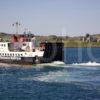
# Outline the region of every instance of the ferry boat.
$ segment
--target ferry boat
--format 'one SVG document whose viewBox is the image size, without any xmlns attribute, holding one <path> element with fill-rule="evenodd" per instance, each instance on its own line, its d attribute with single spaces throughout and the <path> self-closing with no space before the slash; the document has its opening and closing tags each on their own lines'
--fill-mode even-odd
<svg viewBox="0 0 100 100">
<path fill-rule="evenodd" d="M 1 41 L 0 44 L 0 62 L 8 63 L 21 64 L 30 64 L 45 63 L 55 61 L 62 61 L 63 59 L 63 43 L 52 43 L 44 42 L 39 44 L 39 46 L 36 46 L 36 42 L 35 44 L 36 41 L 35 36 L 34 36 L 30 38 L 29 36 L 23 35 L 16 35 L 16 34 L 12 36 L 9 42 L 5 42 Z"/>
</svg>

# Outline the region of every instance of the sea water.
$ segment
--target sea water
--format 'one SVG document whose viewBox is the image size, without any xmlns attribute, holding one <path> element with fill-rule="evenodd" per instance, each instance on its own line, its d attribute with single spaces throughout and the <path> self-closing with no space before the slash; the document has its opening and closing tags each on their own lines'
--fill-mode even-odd
<svg viewBox="0 0 100 100">
<path fill-rule="evenodd" d="M 78 49 L 76 48 L 69 48 L 65 49 L 65 62 L 60 62 L 58 61 L 50 63 L 44 64 L 34 65 L 31 67 L 22 67 L 9 65 L 5 64 L 1 64 L 0 71 L 0 100 L 100 100 L 100 63 L 95 61 L 97 60 L 96 59 L 92 60 L 91 59 L 88 54 L 86 48 L 79 49 L 83 51 L 78 53 L 84 55 L 81 58 L 76 55 Z M 96 55 L 93 57 L 99 59 L 99 48 L 93 48 L 92 52 L 94 52 L 91 54 Z M 69 60 L 69 64 L 68 62 Z"/>
</svg>

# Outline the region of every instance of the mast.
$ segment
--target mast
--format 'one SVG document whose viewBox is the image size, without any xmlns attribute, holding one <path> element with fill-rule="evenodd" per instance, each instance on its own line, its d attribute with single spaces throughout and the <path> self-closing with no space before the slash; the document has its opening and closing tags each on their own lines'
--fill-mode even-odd
<svg viewBox="0 0 100 100">
<path fill-rule="evenodd" d="M 16 34 L 20 33 L 19 32 L 19 26 L 21 25 L 20 22 L 16 21 L 18 22 L 13 23 L 12 26 L 15 26 L 16 30 Z"/>
</svg>

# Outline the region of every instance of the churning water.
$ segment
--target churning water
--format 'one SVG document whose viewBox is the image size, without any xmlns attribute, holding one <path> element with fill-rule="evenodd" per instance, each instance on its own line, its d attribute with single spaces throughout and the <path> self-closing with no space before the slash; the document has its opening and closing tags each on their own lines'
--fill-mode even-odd
<svg viewBox="0 0 100 100">
<path fill-rule="evenodd" d="M 74 52 L 68 54 L 66 49 L 65 59 L 65 63 L 63 62 L 59 62 L 59 61 L 51 63 L 46 64 L 34 65 L 31 67 L 16 67 L 14 66 L 1 64 L 0 71 L 0 100 L 100 100 L 100 63 L 92 60 L 88 58 L 89 59 L 87 59 L 87 55 L 80 60 L 81 62 L 77 62 L 78 56 L 76 58 L 76 49 L 72 51 Z M 97 52 L 98 54 L 98 51 L 96 47 Z M 68 65 L 68 61 L 70 62 Z"/>
</svg>

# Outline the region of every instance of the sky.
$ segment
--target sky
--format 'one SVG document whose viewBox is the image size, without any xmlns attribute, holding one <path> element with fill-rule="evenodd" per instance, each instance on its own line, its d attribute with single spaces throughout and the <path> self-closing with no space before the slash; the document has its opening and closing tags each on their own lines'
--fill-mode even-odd
<svg viewBox="0 0 100 100">
<path fill-rule="evenodd" d="M 19 21 L 20 22 L 19 33 L 22 33 L 26 28 L 36 35 L 62 35 L 75 36 L 84 35 L 87 33 L 93 34 L 100 33 L 100 0 L 0 0 L 0 32 L 14 33 L 15 31 L 16 33 L 16 28 L 11 25 L 17 21 Z"/>
</svg>

